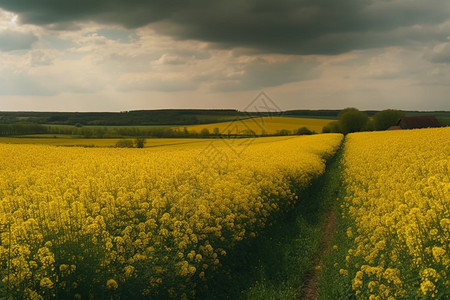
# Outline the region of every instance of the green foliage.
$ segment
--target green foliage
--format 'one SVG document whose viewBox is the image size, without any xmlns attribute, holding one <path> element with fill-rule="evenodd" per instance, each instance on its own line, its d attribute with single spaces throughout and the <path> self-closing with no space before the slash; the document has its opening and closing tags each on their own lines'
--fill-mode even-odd
<svg viewBox="0 0 450 300">
<path fill-rule="evenodd" d="M 340 127 L 340 125 L 338 121 L 333 121 L 327 124 L 327 125 L 323 127 L 322 132 L 323 133 L 342 133 L 342 131 Z"/>
<path fill-rule="evenodd" d="M 354 132 L 362 131 L 366 125 L 369 119 L 366 113 L 359 110 L 355 108 L 345 108 L 339 115 L 339 123 L 342 133 L 346 134 Z"/>
<path fill-rule="evenodd" d="M 315 134 L 315 132 L 310 130 L 306 127 L 302 127 L 300 128 L 296 131 L 296 135 L 310 135 Z"/>
<path fill-rule="evenodd" d="M 203 128 L 200 133 L 201 136 L 206 137 L 210 135 L 210 133 L 208 129 L 207 128 Z"/>
<path fill-rule="evenodd" d="M 254 131 L 250 129 L 246 129 L 246 130 L 241 131 L 241 134 L 245 136 L 256 136 L 256 135 L 255 131 Z"/>
<path fill-rule="evenodd" d="M 208 289 L 204 289 L 198 294 L 198 299 L 302 299 L 300 292 L 315 265 L 315 257 L 320 249 L 322 224 L 327 214 L 334 209 L 337 194 L 340 187 L 340 172 L 339 165 L 340 151 L 328 162 L 327 171 L 322 176 L 316 179 L 308 189 L 300 191 L 293 180 L 292 187 L 302 197 L 291 212 L 278 216 L 271 225 L 258 236 L 252 240 L 245 241 L 237 245 L 223 260 L 224 270 L 220 270 L 213 280 L 208 283 Z"/>
<path fill-rule="evenodd" d="M 94 137 L 94 130 L 90 128 L 83 127 L 82 129 L 81 127 L 81 135 L 85 138 L 90 138 Z"/>
<path fill-rule="evenodd" d="M 438 120 L 442 126 L 450 126 L 450 118 L 445 118 L 441 117 L 439 118 L 438 119 Z"/>
<path fill-rule="evenodd" d="M 338 121 L 333 121 L 324 126 L 322 130 L 323 133 L 342 133 L 346 134 L 352 132 L 367 130 L 372 130 L 372 124 L 370 124 L 369 119 L 366 113 L 359 110 L 355 108 L 346 108 L 340 112 Z"/>
<path fill-rule="evenodd" d="M 404 112 L 403 112 L 399 110 L 388 109 L 379 112 L 373 116 L 374 126 L 375 130 L 385 130 L 392 126 L 395 126 L 398 122 L 403 115 L 404 117 Z"/>
<path fill-rule="evenodd" d="M 0 124 L 0 136 L 24 135 L 27 134 L 36 134 L 47 133 L 47 127 L 39 124 L 19 123 L 15 123 L 17 124 Z"/>
<path fill-rule="evenodd" d="M 144 148 L 146 140 L 144 139 L 146 138 L 141 137 L 137 137 L 135 140 L 135 144 L 136 148 Z"/>
<path fill-rule="evenodd" d="M 290 135 L 291 133 L 291 131 L 286 129 L 282 129 L 278 131 L 277 130 L 277 135 L 284 136 Z"/>
<path fill-rule="evenodd" d="M 232 120 L 241 117 L 248 117 L 248 113 L 229 109 L 218 109 L 214 110 L 204 109 L 166 109 L 164 110 L 148 110 L 115 112 L 85 112 L 81 113 L 77 112 L 0 112 L 0 123 L 16 123 L 24 119 L 31 123 L 49 124 L 70 125 L 83 124 L 88 126 L 93 125 L 131 126 L 134 125 L 188 125 L 214 123 L 224 121 Z"/>
<path fill-rule="evenodd" d="M 362 129 L 362 131 L 375 131 L 375 124 L 373 120 L 374 119 L 369 119 L 368 121 Z"/>
<path fill-rule="evenodd" d="M 134 141 L 130 140 L 122 139 L 124 140 L 119 140 L 115 145 L 115 147 L 120 148 L 132 148 L 134 147 L 133 142 Z"/>
</svg>

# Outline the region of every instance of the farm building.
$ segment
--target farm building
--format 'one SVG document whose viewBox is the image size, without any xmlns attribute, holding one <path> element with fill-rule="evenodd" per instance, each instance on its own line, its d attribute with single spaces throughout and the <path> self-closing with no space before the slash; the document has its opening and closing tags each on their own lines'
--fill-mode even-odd
<svg viewBox="0 0 450 300">
<path fill-rule="evenodd" d="M 397 126 L 393 126 L 388 129 L 388 130 L 409 129 L 427 128 L 432 127 L 441 127 L 441 125 L 437 119 L 433 116 L 416 116 L 412 117 L 401 117 L 397 124 Z"/>
</svg>

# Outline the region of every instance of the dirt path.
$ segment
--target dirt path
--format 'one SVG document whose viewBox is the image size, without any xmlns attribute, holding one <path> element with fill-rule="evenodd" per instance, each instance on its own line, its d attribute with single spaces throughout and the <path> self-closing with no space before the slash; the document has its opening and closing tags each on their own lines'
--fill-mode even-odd
<svg viewBox="0 0 450 300">
<path fill-rule="evenodd" d="M 299 294 L 298 299 L 303 300 L 316 300 L 318 297 L 318 285 L 320 269 L 314 268 L 317 266 L 321 266 L 322 264 L 321 258 L 327 254 L 331 249 L 334 232 L 336 225 L 337 219 L 333 208 L 331 208 L 330 211 L 326 217 L 322 226 L 322 233 L 323 233 L 320 245 L 316 254 L 313 265 L 315 266 L 307 275 L 305 279 L 307 280 L 305 285 Z"/>
<path fill-rule="evenodd" d="M 320 242 L 312 259 L 312 268 L 306 275 L 304 279 L 305 284 L 298 293 L 297 300 L 316 300 L 320 296 L 318 291 L 319 285 L 320 273 L 323 268 L 323 257 L 325 257 L 331 249 L 335 230 L 337 223 L 337 218 L 335 205 L 337 196 L 339 196 L 341 185 L 340 179 L 341 177 L 339 164 L 342 151 L 342 147 L 336 155 L 336 156 L 324 175 L 324 181 L 322 186 L 316 197 L 322 201 L 326 206 L 324 208 L 323 222 L 321 226 L 321 235 Z"/>
</svg>

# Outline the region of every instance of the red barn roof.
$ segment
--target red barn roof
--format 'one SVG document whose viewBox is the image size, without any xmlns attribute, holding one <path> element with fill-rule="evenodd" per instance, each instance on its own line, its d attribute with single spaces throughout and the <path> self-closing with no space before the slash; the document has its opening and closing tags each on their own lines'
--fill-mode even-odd
<svg viewBox="0 0 450 300">
<path fill-rule="evenodd" d="M 441 125 L 437 119 L 433 116 L 417 116 L 415 117 L 401 117 L 401 118 L 397 124 L 399 126 L 403 129 L 411 129 L 422 128 L 437 127 L 441 127 Z"/>
</svg>

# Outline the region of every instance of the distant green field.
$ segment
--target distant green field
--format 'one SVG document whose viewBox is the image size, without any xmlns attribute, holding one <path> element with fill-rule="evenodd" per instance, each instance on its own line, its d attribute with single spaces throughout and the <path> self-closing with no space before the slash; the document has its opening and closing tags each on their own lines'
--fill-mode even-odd
<svg viewBox="0 0 450 300">
<path fill-rule="evenodd" d="M 450 126 L 450 117 L 448 118 L 438 117 L 438 119 L 442 126 Z"/>
<path fill-rule="evenodd" d="M 439 119 L 440 118 L 450 118 L 450 112 L 405 112 L 406 116 L 434 116 Z"/>
</svg>

